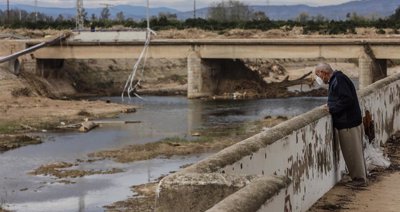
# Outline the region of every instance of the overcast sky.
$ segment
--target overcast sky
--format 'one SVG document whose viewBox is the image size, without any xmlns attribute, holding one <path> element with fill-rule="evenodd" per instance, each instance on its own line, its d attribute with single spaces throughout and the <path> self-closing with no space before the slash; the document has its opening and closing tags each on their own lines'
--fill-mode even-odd
<svg viewBox="0 0 400 212">
<path fill-rule="evenodd" d="M 302 4 L 306 4 L 312 6 L 329 5 L 345 3 L 351 0 L 240 0 L 244 3 L 250 5 L 285 5 Z M 174 8 L 180 10 L 190 10 L 193 8 L 193 4 L 194 0 L 150 0 L 150 7 L 169 7 Z M 147 0 L 83 0 L 84 7 L 101 7 L 103 3 L 111 4 L 115 5 L 120 4 L 140 5 L 145 7 Z M 40 7 L 51 7 L 55 6 L 60 7 L 75 7 L 76 0 L 37 0 Z M 196 0 L 197 8 L 205 7 L 209 6 L 212 2 L 219 2 L 222 0 Z M 10 4 L 28 4 L 33 5 L 35 0 L 10 0 Z"/>
</svg>

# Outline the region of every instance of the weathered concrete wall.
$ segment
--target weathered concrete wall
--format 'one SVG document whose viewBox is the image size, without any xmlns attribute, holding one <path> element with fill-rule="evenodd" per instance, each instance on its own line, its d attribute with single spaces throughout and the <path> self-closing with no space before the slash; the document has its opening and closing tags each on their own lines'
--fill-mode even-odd
<svg viewBox="0 0 400 212">
<path fill-rule="evenodd" d="M 371 85 L 361 91 L 359 94 L 362 98 L 360 98 L 360 104 L 363 111 L 364 117 L 367 111 L 371 114 L 374 125 L 374 129 L 376 142 L 385 143 L 391 135 L 395 132 L 400 130 L 400 81 L 399 83 L 400 75 L 398 74 L 389 77 Z"/>
<path fill-rule="evenodd" d="M 248 200 L 252 199 L 242 193 L 258 193 L 254 189 L 260 186 L 251 186 L 255 180 L 244 186 L 235 193 L 227 199 L 214 206 L 214 202 L 225 199 L 222 195 L 212 195 L 217 192 L 215 187 L 209 186 L 204 178 L 200 180 L 193 180 L 184 184 L 177 179 L 191 174 L 217 173 L 230 176 L 283 176 L 290 179 L 291 183 L 271 198 L 261 204 L 257 201 L 252 201 L 248 204 L 253 204 L 250 211 L 294 211 L 305 211 L 312 205 L 341 179 L 345 167 L 338 143 L 333 138 L 333 128 L 331 122 L 331 118 L 323 108 L 317 108 L 313 110 L 245 140 L 218 153 L 182 171 L 165 178 L 160 183 L 157 211 L 202 211 L 215 206 L 208 211 L 239 211 L 232 202 L 241 202 L 243 197 Z M 375 83 L 359 93 L 361 107 L 364 115 L 367 110 L 371 113 L 374 122 L 376 142 L 384 143 L 391 134 L 400 129 L 400 117 L 400 73 Z M 210 204 L 201 201 L 201 209 L 192 206 L 198 204 L 197 199 L 207 198 Z M 179 193 L 178 187 L 186 187 L 179 196 L 169 195 L 171 191 Z M 231 184 L 227 182 L 224 187 L 229 188 Z M 189 189 L 193 185 L 201 185 L 193 189 Z M 231 201 L 230 205 L 224 201 Z M 201 191 L 213 191 L 211 192 L 199 192 Z M 181 198 L 188 194 L 187 198 Z"/>
<path fill-rule="evenodd" d="M 259 179 L 255 180 L 247 186 L 240 190 L 234 194 L 226 198 L 212 208 L 206 211 L 209 212 L 224 212 L 228 211 L 243 212 L 256 211 L 259 209 L 259 205 L 262 205 L 266 202 L 272 199 L 277 198 L 284 199 L 285 195 L 281 190 L 289 186 L 290 180 L 284 177 L 260 177 Z M 280 205 L 272 206 L 269 211 L 282 211 Z"/>
</svg>

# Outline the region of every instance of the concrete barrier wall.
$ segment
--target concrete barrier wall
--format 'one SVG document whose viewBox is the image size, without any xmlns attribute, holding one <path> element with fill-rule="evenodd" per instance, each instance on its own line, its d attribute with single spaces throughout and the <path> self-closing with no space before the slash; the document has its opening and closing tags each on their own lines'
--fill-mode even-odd
<svg viewBox="0 0 400 212">
<path fill-rule="evenodd" d="M 364 89 L 359 93 L 361 109 L 363 110 L 364 119 L 367 111 L 370 111 L 374 125 L 374 129 L 376 142 L 378 142 L 382 144 L 386 142 L 391 135 L 395 132 L 400 130 L 400 83 L 398 80 L 400 79 L 400 75 L 398 74 L 396 75 L 390 76 L 371 85 Z"/>
<path fill-rule="evenodd" d="M 252 211 L 305 211 L 311 206 L 340 180 L 345 167 L 338 143 L 333 138 L 333 129 L 330 115 L 321 108 L 316 108 L 308 113 L 298 116 L 271 129 L 256 135 L 226 149 L 192 166 L 165 178 L 160 182 L 157 203 L 157 211 L 250 211 L 241 209 L 236 204 L 240 202 L 247 202 L 251 205 Z M 380 81 L 368 87 L 359 93 L 361 107 L 364 115 L 368 109 L 374 121 L 375 135 L 376 142 L 384 143 L 390 135 L 399 130 L 400 116 L 400 73 Z M 280 184 L 282 188 L 271 197 L 269 186 L 256 186 L 262 176 L 279 176 L 288 179 Z M 244 194 L 258 193 L 267 200 L 262 203 L 258 201 L 252 201 L 252 197 Z M 222 179 L 232 179 L 220 181 L 217 187 L 206 177 L 211 174 Z M 248 178 L 245 183 L 235 184 L 235 179 Z M 191 176 L 190 180 L 183 181 L 178 179 L 186 179 L 185 176 Z"/>
</svg>

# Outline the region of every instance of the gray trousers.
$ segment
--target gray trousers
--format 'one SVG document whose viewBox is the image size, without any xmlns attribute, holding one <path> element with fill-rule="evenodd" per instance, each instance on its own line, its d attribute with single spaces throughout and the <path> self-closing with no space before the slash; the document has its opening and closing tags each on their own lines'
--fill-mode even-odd
<svg viewBox="0 0 400 212">
<path fill-rule="evenodd" d="M 353 179 L 357 178 L 361 178 L 366 180 L 366 167 L 363 150 L 362 139 L 361 125 L 353 128 L 338 130 L 336 128 L 336 139 L 339 140 L 343 156 L 351 178 Z"/>
</svg>

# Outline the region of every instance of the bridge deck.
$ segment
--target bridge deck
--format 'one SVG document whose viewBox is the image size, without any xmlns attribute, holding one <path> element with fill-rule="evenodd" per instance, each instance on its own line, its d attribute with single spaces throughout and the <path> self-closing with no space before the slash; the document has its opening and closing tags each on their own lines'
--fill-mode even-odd
<svg viewBox="0 0 400 212">
<path fill-rule="evenodd" d="M 364 45 L 370 45 L 377 59 L 400 59 L 400 39 L 395 38 L 381 39 L 312 39 L 308 38 L 306 39 L 212 39 L 206 40 L 190 39 L 152 40 L 149 52 L 149 57 L 156 58 L 186 58 L 189 53 L 194 50 L 203 58 L 215 59 L 222 58 L 322 58 L 358 58 L 364 51 Z M 107 42 L 101 41 L 95 42 L 73 41 L 66 41 L 61 45 L 48 47 L 35 52 L 35 57 L 42 59 L 74 59 L 137 58 L 143 47 L 143 41 L 131 41 Z"/>
</svg>

